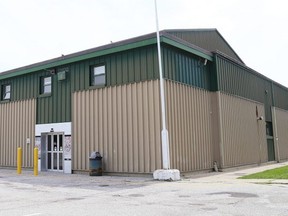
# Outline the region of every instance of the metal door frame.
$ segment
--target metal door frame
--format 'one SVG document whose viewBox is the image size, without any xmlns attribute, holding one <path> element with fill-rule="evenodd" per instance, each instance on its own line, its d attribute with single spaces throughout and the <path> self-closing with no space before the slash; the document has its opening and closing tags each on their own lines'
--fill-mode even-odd
<svg viewBox="0 0 288 216">
<path fill-rule="evenodd" d="M 64 172 L 64 151 L 65 137 L 64 132 L 47 132 L 45 133 L 41 133 L 41 149 L 45 150 L 41 152 L 41 170 L 45 171 Z M 52 144 L 55 134 L 57 137 L 56 146 L 56 150 L 54 150 L 55 148 L 54 143 Z M 54 166 L 54 155 L 56 152 L 56 162 L 57 164 L 55 169 Z M 62 134 L 62 148 L 60 148 L 60 137 Z M 49 144 L 48 142 L 48 137 L 51 136 L 51 139 Z M 50 167 L 48 163 L 48 161 L 49 163 L 49 153 L 51 154 L 50 157 Z M 50 151 L 48 147 L 50 144 L 51 146 Z M 61 159 L 60 154 L 62 154 L 62 159 Z M 59 161 L 62 160 L 62 163 Z"/>
</svg>

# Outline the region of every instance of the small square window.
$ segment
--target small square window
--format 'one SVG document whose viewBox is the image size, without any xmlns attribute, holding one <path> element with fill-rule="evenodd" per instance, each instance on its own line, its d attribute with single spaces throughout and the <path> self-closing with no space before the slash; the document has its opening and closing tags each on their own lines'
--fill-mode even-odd
<svg viewBox="0 0 288 216">
<path fill-rule="evenodd" d="M 10 100 L 11 98 L 11 85 L 9 84 L 7 85 L 3 85 L 2 88 L 2 100 Z"/>
<path fill-rule="evenodd" d="M 106 84 L 105 69 L 105 65 L 100 65 L 102 66 L 95 66 L 91 68 L 91 86 L 102 86 Z"/>
<path fill-rule="evenodd" d="M 47 94 L 51 93 L 52 87 L 52 80 L 51 76 L 47 77 L 41 77 L 41 94 Z"/>
</svg>

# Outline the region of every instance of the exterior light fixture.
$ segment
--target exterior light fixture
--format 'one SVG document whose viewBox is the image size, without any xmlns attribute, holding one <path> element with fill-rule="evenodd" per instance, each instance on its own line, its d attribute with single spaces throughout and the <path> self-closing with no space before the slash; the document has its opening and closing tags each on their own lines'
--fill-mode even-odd
<svg viewBox="0 0 288 216">
<path fill-rule="evenodd" d="M 204 61 L 204 65 L 205 67 L 207 63 L 207 59 L 205 59 Z"/>
</svg>

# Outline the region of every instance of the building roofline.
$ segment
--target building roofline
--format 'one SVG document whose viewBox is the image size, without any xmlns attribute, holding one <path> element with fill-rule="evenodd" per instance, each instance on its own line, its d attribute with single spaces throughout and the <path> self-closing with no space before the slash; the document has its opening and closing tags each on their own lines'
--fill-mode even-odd
<svg viewBox="0 0 288 216">
<path fill-rule="evenodd" d="M 0 73 L 0 80 L 8 78 L 22 75 L 59 66 L 62 65 L 84 60 L 105 55 L 132 49 L 150 45 L 157 43 L 156 32 L 128 39 L 113 43 L 82 51 L 51 59 L 43 61 L 33 64 L 6 71 Z M 169 34 L 166 34 L 164 30 L 160 32 L 161 42 L 162 42 L 194 54 L 207 59 L 211 61 L 213 60 L 212 53 Z"/>
<path fill-rule="evenodd" d="M 218 28 L 202 28 L 204 29 L 198 28 L 200 29 L 172 29 L 162 30 L 168 33 L 171 32 L 192 32 L 190 31 L 197 32 L 216 32 L 222 39 L 227 45 L 234 53 L 238 58 L 241 62 L 242 64 L 246 64 L 244 62 L 235 51 L 226 40 L 217 29 Z"/>
<path fill-rule="evenodd" d="M 174 31 L 181 32 L 188 32 L 195 31 L 193 32 L 197 31 L 201 32 L 206 31 L 217 31 L 217 29 L 215 28 L 200 28 L 196 29 L 165 29 L 162 31 L 169 32 L 167 33 L 172 32 L 176 32 Z"/>
<path fill-rule="evenodd" d="M 235 54 L 239 59 L 240 60 L 242 64 L 247 65 L 245 63 L 240 57 L 234 50 L 226 40 L 217 29 L 215 29 L 216 31 L 219 35 L 225 42 Z"/>
<path fill-rule="evenodd" d="M 266 80 L 288 91 L 288 88 L 285 86 L 279 83 L 264 75 L 251 68 L 246 65 L 223 53 L 217 50 L 218 51 L 213 52 L 213 54 L 220 56 L 223 58 L 224 58 L 241 67 L 245 69 L 250 73 L 258 77 Z"/>
<path fill-rule="evenodd" d="M 213 61 L 213 53 L 195 45 L 188 42 L 180 38 L 170 34 L 165 30 L 164 30 L 161 32 L 163 37 L 163 41 L 167 43 L 170 43 L 170 45 L 174 46 L 187 51 L 193 53 L 193 51 L 189 50 L 189 48 L 193 50 L 194 50 L 195 53 L 194 54 L 202 57 L 207 59 L 208 60 Z M 175 43 L 179 43 L 181 44 L 180 46 L 177 44 Z M 169 41 L 170 40 L 172 41 Z"/>
</svg>

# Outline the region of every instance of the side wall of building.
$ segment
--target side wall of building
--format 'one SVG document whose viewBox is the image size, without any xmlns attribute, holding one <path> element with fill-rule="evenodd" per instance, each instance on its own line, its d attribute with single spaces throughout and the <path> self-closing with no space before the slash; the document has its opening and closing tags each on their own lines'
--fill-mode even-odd
<svg viewBox="0 0 288 216">
<path fill-rule="evenodd" d="M 208 91 L 172 81 L 166 81 L 165 84 L 166 91 L 167 123 L 167 128 L 169 133 L 170 155 L 171 167 L 179 169 L 182 172 L 186 172 L 211 169 L 213 166 L 213 151 L 212 128 L 212 112 L 210 92 Z"/>
<path fill-rule="evenodd" d="M 265 129 L 265 120 L 257 120 L 257 116 L 265 116 L 264 105 L 254 101 L 218 92 L 211 92 L 165 79 L 167 126 L 169 136 L 170 156 L 171 168 L 175 168 L 183 172 L 212 169 L 214 160 L 222 168 L 253 164 L 260 164 L 268 161 L 268 156 Z M 161 117 L 159 87 L 159 81 L 157 80 L 91 90 L 75 92 L 73 96 L 73 118 L 72 122 L 73 144 L 73 170 L 89 170 L 89 156 L 92 151 L 99 151 L 103 156 L 103 166 L 105 172 L 143 173 L 150 173 L 162 167 L 161 152 Z"/>
<path fill-rule="evenodd" d="M 221 168 L 225 168 L 253 164 L 259 164 L 268 161 L 268 157 L 265 127 L 265 120 L 257 120 L 257 116 L 264 116 L 264 105 L 257 102 L 237 97 L 223 93 L 218 92 L 214 94 L 218 99 L 219 106 L 218 107 L 220 111 L 218 124 L 220 128 L 219 134 L 220 138 L 220 142 L 219 146 L 220 150 L 220 164 Z"/>
<path fill-rule="evenodd" d="M 246 98 L 255 101 L 262 103 L 265 107 L 265 120 L 270 122 L 272 120 L 271 113 L 271 106 L 273 105 L 273 101 L 272 82 L 266 79 L 261 75 L 250 69 L 236 63 L 231 60 L 219 55 L 217 55 L 215 59 L 217 67 L 218 90 L 230 94 Z"/>
<path fill-rule="evenodd" d="M 0 166 L 16 166 L 17 162 L 17 148 L 22 146 L 22 163 L 23 167 L 33 167 L 33 153 L 35 132 L 36 114 L 36 101 L 32 99 L 33 100 L 29 100 L 7 103 L 0 104 Z M 29 139 L 31 143 L 27 143 L 27 139 Z"/>
</svg>

